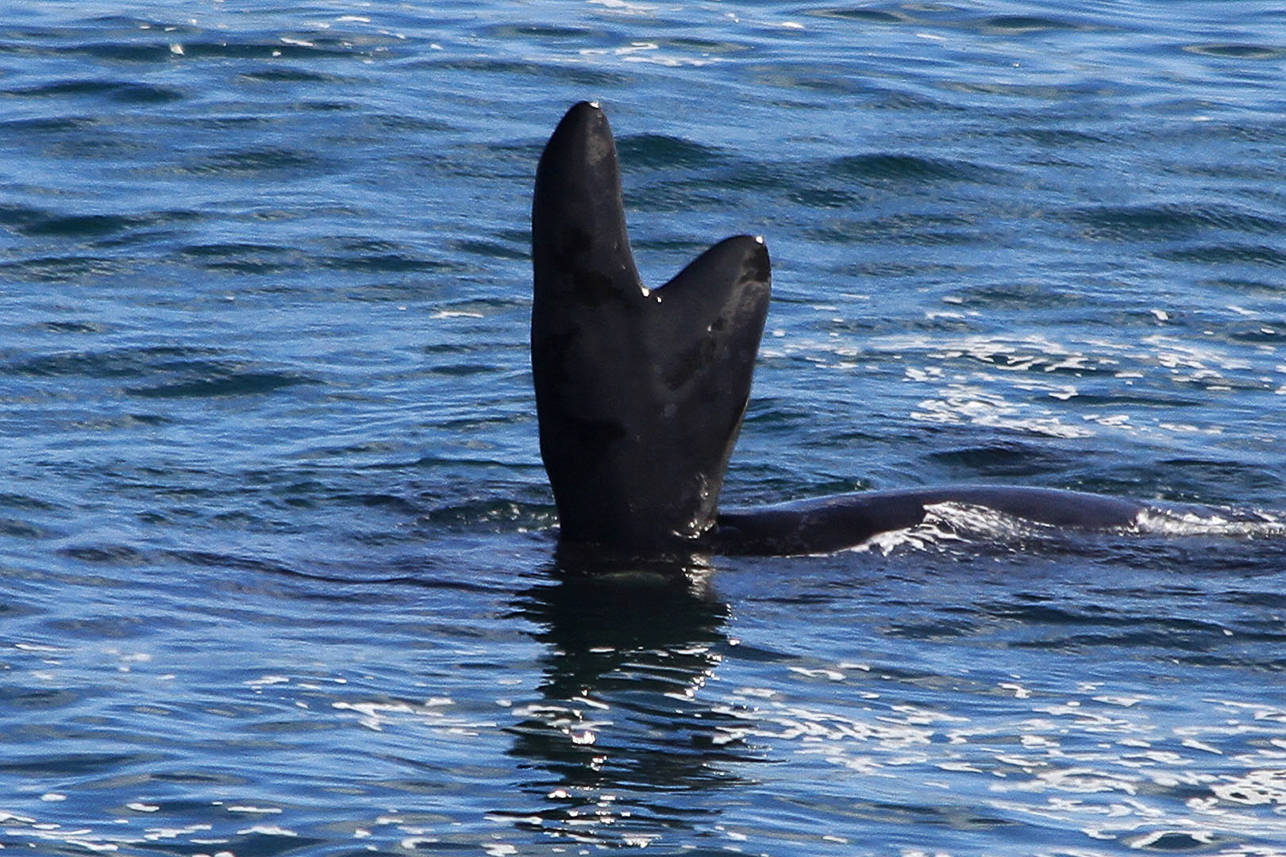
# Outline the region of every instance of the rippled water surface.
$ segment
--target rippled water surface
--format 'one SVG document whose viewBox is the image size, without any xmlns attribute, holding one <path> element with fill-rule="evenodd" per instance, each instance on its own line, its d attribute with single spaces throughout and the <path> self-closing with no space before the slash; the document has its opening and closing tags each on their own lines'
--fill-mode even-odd
<svg viewBox="0 0 1286 857">
<path fill-rule="evenodd" d="M 9 3 L 0 17 L 0 841 L 17 853 L 158 855 L 578 854 L 647 848 L 647 854 L 1286 855 L 1286 308 L 1286 7 L 1274 2 L 837 4 L 698 3 L 203 2 Z M 749 414 L 724 492 L 727 503 L 754 504 L 853 490 L 961 482 L 1055 486 L 1155 501 L 1168 510 L 1130 533 L 1065 534 L 945 507 L 919 528 L 834 557 L 702 559 L 685 569 L 617 565 L 557 551 L 552 501 L 539 460 L 528 365 L 528 206 L 536 157 L 562 111 L 583 97 L 602 100 L 619 138 L 634 245 L 647 280 L 659 284 L 707 244 L 737 231 L 764 234 L 774 259 L 774 297 Z"/>
</svg>

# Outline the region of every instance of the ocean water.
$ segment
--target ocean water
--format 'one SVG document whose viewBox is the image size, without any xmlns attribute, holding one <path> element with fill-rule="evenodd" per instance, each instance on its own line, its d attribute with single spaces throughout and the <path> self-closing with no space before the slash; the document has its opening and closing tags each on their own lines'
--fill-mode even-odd
<svg viewBox="0 0 1286 857">
<path fill-rule="evenodd" d="M 592 854 L 975 855 L 1286 855 L 1286 7 L 1272 2 L 1081 3 L 536 2 L 140 2 L 85 2 L 5 4 L 0 29 L 0 845 L 23 854 L 218 855 Z M 747 421 L 723 492 L 726 503 L 750 505 L 855 490 L 964 482 L 1057 486 L 1152 501 L 1163 509 L 1131 533 L 1061 533 L 956 508 L 855 552 L 796 558 L 697 557 L 684 569 L 612 564 L 560 552 L 537 440 L 528 364 L 528 214 L 535 159 L 564 109 L 585 97 L 601 100 L 618 135 L 634 248 L 647 281 L 659 284 L 712 241 L 741 231 L 764 235 L 774 260 L 774 297 Z"/>
</svg>

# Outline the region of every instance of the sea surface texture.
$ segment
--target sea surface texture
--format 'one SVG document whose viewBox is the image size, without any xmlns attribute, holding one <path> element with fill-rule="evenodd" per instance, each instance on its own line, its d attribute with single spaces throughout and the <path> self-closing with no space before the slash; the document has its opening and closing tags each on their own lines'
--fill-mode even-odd
<svg viewBox="0 0 1286 857">
<path fill-rule="evenodd" d="M 41 2 L 17 0 L 0 11 L 0 839 L 12 854 L 249 857 L 392 855 L 1005 855 L 1286 855 L 1286 8 L 1280 1 L 1027 3 L 591 2 Z M 559 551 L 553 503 L 539 456 L 528 356 L 530 191 L 540 148 L 569 104 L 599 99 L 618 136 L 634 249 L 647 282 L 658 286 L 710 243 L 734 233 L 763 234 L 774 260 L 774 294 L 751 403 L 723 494 L 727 507 L 950 482 L 1069 488 L 1149 501 L 1157 508 L 1129 532 L 1063 532 L 965 508 L 938 507 L 921 526 L 836 555 L 775 558 L 696 557 L 683 568 Z"/>
</svg>

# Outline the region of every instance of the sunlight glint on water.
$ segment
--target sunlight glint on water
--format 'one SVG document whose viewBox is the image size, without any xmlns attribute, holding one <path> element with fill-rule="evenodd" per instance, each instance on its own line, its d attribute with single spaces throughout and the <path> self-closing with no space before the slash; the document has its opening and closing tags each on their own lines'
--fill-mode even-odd
<svg viewBox="0 0 1286 857">
<path fill-rule="evenodd" d="M 100 4 L 17 4 L 0 23 L 0 581 L 0 845 L 39 854 L 562 854 L 645 849 L 650 854 L 1286 855 L 1284 464 L 1286 140 L 1281 10 L 1265 2 L 1068 8 L 1051 3 L 798 5 L 312 3 L 288 8 L 154 1 L 122 10 Z M 965 482 L 1085 489 L 1159 504 L 1131 533 L 1067 533 L 944 504 L 921 526 L 830 557 L 706 559 L 685 570 L 648 562 L 607 569 L 556 549 L 554 509 L 539 458 L 528 362 L 530 190 L 539 149 L 568 104 L 590 97 L 604 104 L 619 140 L 634 251 L 652 288 L 722 236 L 762 233 L 774 260 L 774 297 L 749 411 L 723 500 L 748 505 L 854 490 Z"/>
</svg>

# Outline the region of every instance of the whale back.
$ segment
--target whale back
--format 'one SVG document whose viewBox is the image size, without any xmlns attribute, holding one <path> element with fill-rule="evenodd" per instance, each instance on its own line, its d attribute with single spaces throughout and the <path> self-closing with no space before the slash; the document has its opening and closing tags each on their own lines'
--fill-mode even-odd
<svg viewBox="0 0 1286 857">
<path fill-rule="evenodd" d="M 551 136 L 538 165 L 532 211 L 533 298 L 531 348 L 542 457 L 553 489 L 563 539 L 647 550 L 694 543 L 714 526 L 719 491 L 745 412 L 770 295 L 770 261 L 762 239 L 737 235 L 711 247 L 662 287 L 649 290 L 640 282 L 627 235 L 616 147 L 605 114 L 593 103 L 572 106 Z"/>
</svg>

